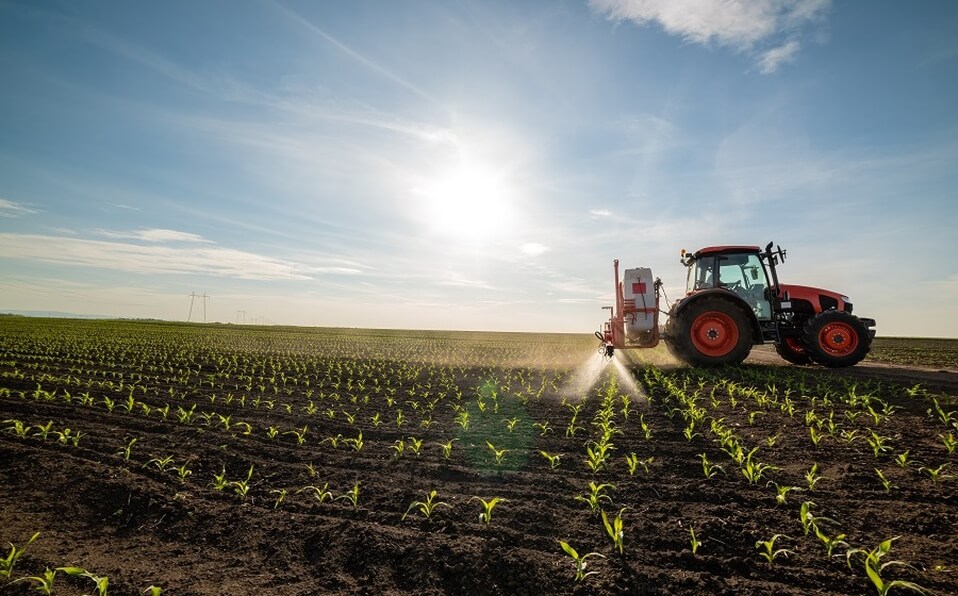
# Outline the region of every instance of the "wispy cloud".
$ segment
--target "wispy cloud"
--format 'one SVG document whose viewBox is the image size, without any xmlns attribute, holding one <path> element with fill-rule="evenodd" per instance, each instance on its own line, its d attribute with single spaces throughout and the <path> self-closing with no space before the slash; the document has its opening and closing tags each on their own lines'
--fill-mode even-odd
<svg viewBox="0 0 958 596">
<path fill-rule="evenodd" d="M 97 234 L 108 238 L 138 240 L 155 243 L 178 242 L 211 243 L 211 241 L 195 234 L 173 230 L 153 228 L 134 231 L 121 231 L 97 230 Z"/>
<path fill-rule="evenodd" d="M 589 211 L 589 216 L 593 219 L 597 219 L 609 217 L 611 215 L 611 211 L 607 209 L 593 209 Z"/>
<path fill-rule="evenodd" d="M 318 269 L 245 251 L 218 247 L 175 247 L 124 243 L 40 235 L 0 233 L 0 253 L 6 258 L 20 259 L 117 270 L 146 274 L 200 274 L 250 280 L 311 279 L 308 274 Z"/>
<path fill-rule="evenodd" d="M 21 216 L 39 213 L 39 211 L 27 207 L 19 203 L 5 199 L 0 198 L 0 217 L 19 217 Z"/>
<path fill-rule="evenodd" d="M 690 42 L 706 45 L 713 44 L 730 47 L 739 51 L 751 51 L 757 46 L 785 37 L 786 41 L 769 50 L 758 52 L 759 70 L 765 74 L 773 73 L 779 65 L 793 59 L 800 46 L 795 38 L 800 28 L 820 19 L 831 5 L 831 0 L 589 0 L 592 7 L 612 20 L 619 21 L 628 20 L 640 26 L 656 23 L 669 34 L 678 36 Z"/>
<path fill-rule="evenodd" d="M 784 44 L 766 51 L 761 54 L 758 62 L 759 70 L 764 74 L 769 74 L 775 72 L 780 64 L 791 62 L 800 48 L 799 42 L 793 39 L 788 41 Z"/>
<path fill-rule="evenodd" d="M 539 243 L 529 242 L 530 243 L 525 243 L 520 246 L 520 251 L 525 255 L 533 257 L 542 255 L 549 250 L 549 247 Z"/>
</svg>

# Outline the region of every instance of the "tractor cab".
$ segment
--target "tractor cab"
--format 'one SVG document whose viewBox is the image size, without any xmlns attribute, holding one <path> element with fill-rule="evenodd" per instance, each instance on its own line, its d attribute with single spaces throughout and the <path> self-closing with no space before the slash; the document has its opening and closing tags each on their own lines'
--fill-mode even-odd
<svg viewBox="0 0 958 596">
<path fill-rule="evenodd" d="M 694 253 L 682 253 L 682 262 L 688 269 L 687 274 L 686 297 L 701 291 L 718 289 L 734 294 L 743 300 L 760 321 L 767 321 L 772 319 L 772 307 L 769 290 L 772 285 L 759 246 L 722 246 L 704 248 Z"/>
</svg>

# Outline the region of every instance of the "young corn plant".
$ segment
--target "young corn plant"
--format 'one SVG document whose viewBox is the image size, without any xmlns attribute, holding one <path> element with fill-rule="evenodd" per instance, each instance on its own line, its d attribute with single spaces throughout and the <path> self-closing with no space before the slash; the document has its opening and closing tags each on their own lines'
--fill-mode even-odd
<svg viewBox="0 0 958 596">
<path fill-rule="evenodd" d="M 757 484 L 767 470 L 778 470 L 779 468 L 769 464 L 765 464 L 755 461 L 753 461 L 752 456 L 757 449 L 757 447 L 748 453 L 741 469 L 743 474 L 750 484 Z"/>
<path fill-rule="evenodd" d="M 488 501 L 477 496 L 472 496 L 469 501 L 477 500 L 480 502 L 482 509 L 479 514 L 480 521 L 488 525 L 491 521 L 492 512 L 498 503 L 503 502 L 508 502 L 508 500 L 500 497 L 494 497 Z"/>
<path fill-rule="evenodd" d="M 415 437 L 409 437 L 407 441 L 407 449 L 418 457 L 420 457 L 423 440 Z"/>
<path fill-rule="evenodd" d="M 451 456 L 452 451 L 454 442 L 458 441 L 458 439 L 454 438 L 444 443 L 439 443 L 439 445 L 442 449 L 443 457 L 448 460 Z"/>
<path fill-rule="evenodd" d="M 138 438 L 131 438 L 129 441 L 116 455 L 122 456 L 125 461 L 129 461 L 131 454 L 132 446 L 137 442 Z"/>
<path fill-rule="evenodd" d="M 36 532 L 21 548 L 17 548 L 14 544 L 8 543 L 10 547 L 10 551 L 6 557 L 0 558 L 0 578 L 7 578 L 11 577 L 12 570 L 15 564 L 22 556 L 27 547 L 38 538 L 40 532 Z"/>
<path fill-rule="evenodd" d="M 649 467 L 654 460 L 654 456 L 651 456 L 645 459 L 640 460 L 635 452 L 625 456 L 630 475 L 633 476 L 640 465 L 647 475 L 649 472 Z"/>
<path fill-rule="evenodd" d="M 488 447 L 493 454 L 496 465 L 503 465 L 505 457 L 509 450 L 504 448 L 502 449 L 497 449 L 490 441 L 486 441 Z"/>
<path fill-rule="evenodd" d="M 605 511 L 601 511 L 601 515 L 604 527 L 607 533 L 613 541 L 614 548 L 621 554 L 623 554 L 624 544 L 624 523 L 622 519 L 622 513 L 628 508 L 622 508 L 611 523 Z"/>
<path fill-rule="evenodd" d="M 813 492 L 817 483 L 825 478 L 824 476 L 817 473 L 818 469 L 818 464 L 814 462 L 812 466 L 806 473 L 805 471 L 804 477 L 807 483 L 809 492 Z"/>
<path fill-rule="evenodd" d="M 895 462 L 900 468 L 906 469 L 912 465 L 913 461 L 909 459 L 910 450 L 906 450 L 895 457 Z"/>
<path fill-rule="evenodd" d="M 693 527 L 690 526 L 689 531 L 690 529 L 690 543 L 693 556 L 696 554 L 698 549 L 702 543 L 697 538 Z"/>
<path fill-rule="evenodd" d="M 942 440 L 944 446 L 949 454 L 953 454 L 958 446 L 958 442 L 952 432 L 945 434 L 940 434 L 938 435 Z"/>
<path fill-rule="evenodd" d="M 756 548 L 760 550 L 760 556 L 767 561 L 768 567 L 772 567 L 775 559 L 780 556 L 787 558 L 791 554 L 795 552 L 784 548 L 775 549 L 775 544 L 778 539 L 783 538 L 788 539 L 788 536 L 781 534 L 775 534 L 768 540 L 760 540 L 756 542 Z"/>
<path fill-rule="evenodd" d="M 105 576 L 99 576 L 79 567 L 58 567 L 56 571 L 62 571 L 68 575 L 78 577 L 83 577 L 93 581 L 98 596 L 107 596 L 109 584 L 109 579 Z"/>
<path fill-rule="evenodd" d="M 401 519 L 404 520 L 413 509 L 417 509 L 422 515 L 428 519 L 430 518 L 436 508 L 441 506 L 451 508 L 451 506 L 447 503 L 435 500 L 437 496 L 437 490 L 431 490 L 426 496 L 424 501 L 413 501 Z"/>
<path fill-rule="evenodd" d="M 838 523 L 831 518 L 815 516 L 811 511 L 811 508 L 815 506 L 815 503 L 811 501 L 804 501 L 800 507 L 800 519 L 805 535 L 808 536 L 811 530 L 822 522 Z"/>
<path fill-rule="evenodd" d="M 358 510 L 359 483 L 356 483 L 350 490 L 334 498 L 334 500 L 344 500 L 348 502 L 352 505 L 354 510 Z"/>
<path fill-rule="evenodd" d="M 899 561 L 888 561 L 884 563 L 880 560 L 890 552 L 892 542 L 900 537 L 896 536 L 880 543 L 875 549 L 869 550 L 862 548 L 849 549 L 846 553 L 846 560 L 850 570 L 852 567 L 852 559 L 857 556 L 862 556 L 865 573 L 880 596 L 886 596 L 892 588 L 899 588 L 924 594 L 929 593 L 926 589 L 912 582 L 901 580 L 888 581 L 882 577 L 882 573 L 890 566 L 899 566 L 912 567 L 906 563 Z"/>
<path fill-rule="evenodd" d="M 230 483 L 226 478 L 226 471 L 224 465 L 220 474 L 215 474 L 211 485 L 215 490 L 219 491 L 223 491 Z"/>
<path fill-rule="evenodd" d="M 560 547 L 572 558 L 575 565 L 575 582 L 583 581 L 588 576 L 598 573 L 595 571 L 585 571 L 587 564 L 587 559 L 594 557 L 605 558 L 602 554 L 595 552 L 586 553 L 580 556 L 574 548 L 564 541 L 559 540 Z"/>
<path fill-rule="evenodd" d="M 877 475 L 886 493 L 890 493 L 893 488 L 897 488 L 897 486 L 893 484 L 891 480 L 885 476 L 881 469 L 875 468 L 876 475 Z"/>
<path fill-rule="evenodd" d="M 233 488 L 235 493 L 245 499 L 250 488 L 250 482 L 254 469 L 254 465 L 251 465 L 245 480 L 229 482 Z"/>
<path fill-rule="evenodd" d="M 153 464 L 158 470 L 162 472 L 166 472 L 168 468 L 172 467 L 173 460 L 173 456 L 167 456 L 162 458 L 153 458 L 146 462 L 143 467 L 147 467 Z"/>
<path fill-rule="evenodd" d="M 724 469 L 718 464 L 714 464 L 709 461 L 705 453 L 701 453 L 697 455 L 701 460 L 702 463 L 703 473 L 706 479 L 710 479 L 718 475 L 719 472 L 725 474 Z"/>
<path fill-rule="evenodd" d="M 307 485 L 296 491 L 299 494 L 305 492 L 311 492 L 313 496 L 320 504 L 325 502 L 327 500 L 333 500 L 333 494 L 328 489 L 328 483 L 324 483 L 323 487 L 319 487 L 314 485 Z"/>
<path fill-rule="evenodd" d="M 878 435 L 874 430 L 869 429 L 869 434 L 866 438 L 866 442 L 873 448 L 874 456 L 877 458 L 880 454 L 891 450 L 892 448 L 889 444 L 891 440 L 891 437 Z"/>
<path fill-rule="evenodd" d="M 548 452 L 540 450 L 540 455 L 548 461 L 551 469 L 556 469 L 560 462 L 560 454 L 549 454 Z"/>
<path fill-rule="evenodd" d="M 929 476 L 935 486 L 942 482 L 955 477 L 955 475 L 950 474 L 946 474 L 942 471 L 950 464 L 945 463 L 935 468 L 927 467 L 923 466 L 919 468 L 919 473 L 923 473 Z"/>
<path fill-rule="evenodd" d="M 5 431 L 14 433 L 16 437 L 23 439 L 27 438 L 27 434 L 31 429 L 32 427 L 24 425 L 22 421 L 14 419 L 3 420 L 6 425 L 8 423 L 12 426 L 6 427 Z"/>
<path fill-rule="evenodd" d="M 822 542 L 826 549 L 827 555 L 830 559 L 833 555 L 834 548 L 843 547 L 848 548 L 849 544 L 843 540 L 847 535 L 840 533 L 830 537 L 824 533 L 819 525 L 815 523 L 814 528 L 816 536 Z"/>
<path fill-rule="evenodd" d="M 33 590 L 42 594 L 48 595 L 52 594 L 52 589 L 57 570 L 53 570 L 46 568 L 42 576 L 37 576 L 23 577 L 13 581 L 12 583 L 16 583 L 20 582 L 29 581 L 37 583 L 33 586 Z"/>
<path fill-rule="evenodd" d="M 274 494 L 277 495 L 274 501 L 274 509 L 278 509 L 285 500 L 288 494 L 287 489 L 275 489 L 270 491 L 270 494 Z"/>
<path fill-rule="evenodd" d="M 774 486 L 776 490 L 776 505 L 787 505 L 787 493 L 793 490 L 801 491 L 799 487 L 780 485 L 773 481 L 769 481 L 765 486 Z"/>
<path fill-rule="evenodd" d="M 616 489 L 615 485 L 606 483 L 598 484 L 594 482 L 589 482 L 589 493 L 582 495 L 576 495 L 573 499 L 586 503 L 594 515 L 601 510 L 601 506 L 604 501 L 611 505 L 613 503 L 612 498 L 603 492 L 608 488 L 614 490 Z"/>
</svg>

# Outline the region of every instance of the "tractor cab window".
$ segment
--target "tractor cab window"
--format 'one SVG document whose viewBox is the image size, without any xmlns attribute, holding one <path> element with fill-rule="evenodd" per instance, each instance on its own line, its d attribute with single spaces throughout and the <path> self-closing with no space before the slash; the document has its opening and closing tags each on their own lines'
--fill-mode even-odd
<svg viewBox="0 0 958 596">
<path fill-rule="evenodd" d="M 694 261 L 689 267 L 687 281 L 687 295 L 697 290 L 714 287 L 715 279 L 714 271 L 715 261 L 714 257 L 703 257 Z"/>
<path fill-rule="evenodd" d="M 765 271 L 758 254 L 747 254 L 745 255 L 727 255 L 719 256 L 719 279 L 717 285 L 734 293 L 743 299 L 753 310 L 758 318 L 768 320 L 771 316 L 771 306 L 767 299 L 767 290 L 769 286 Z"/>
</svg>

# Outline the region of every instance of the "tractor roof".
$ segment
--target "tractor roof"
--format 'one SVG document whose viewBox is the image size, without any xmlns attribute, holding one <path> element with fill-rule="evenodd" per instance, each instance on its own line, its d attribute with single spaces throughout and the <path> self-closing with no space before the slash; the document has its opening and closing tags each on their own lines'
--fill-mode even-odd
<svg viewBox="0 0 958 596">
<path fill-rule="evenodd" d="M 695 252 L 693 256 L 697 259 L 705 256 L 729 253 L 754 253 L 756 254 L 760 252 L 760 248 L 757 246 L 731 245 L 733 246 L 712 246 L 703 248 Z"/>
</svg>

